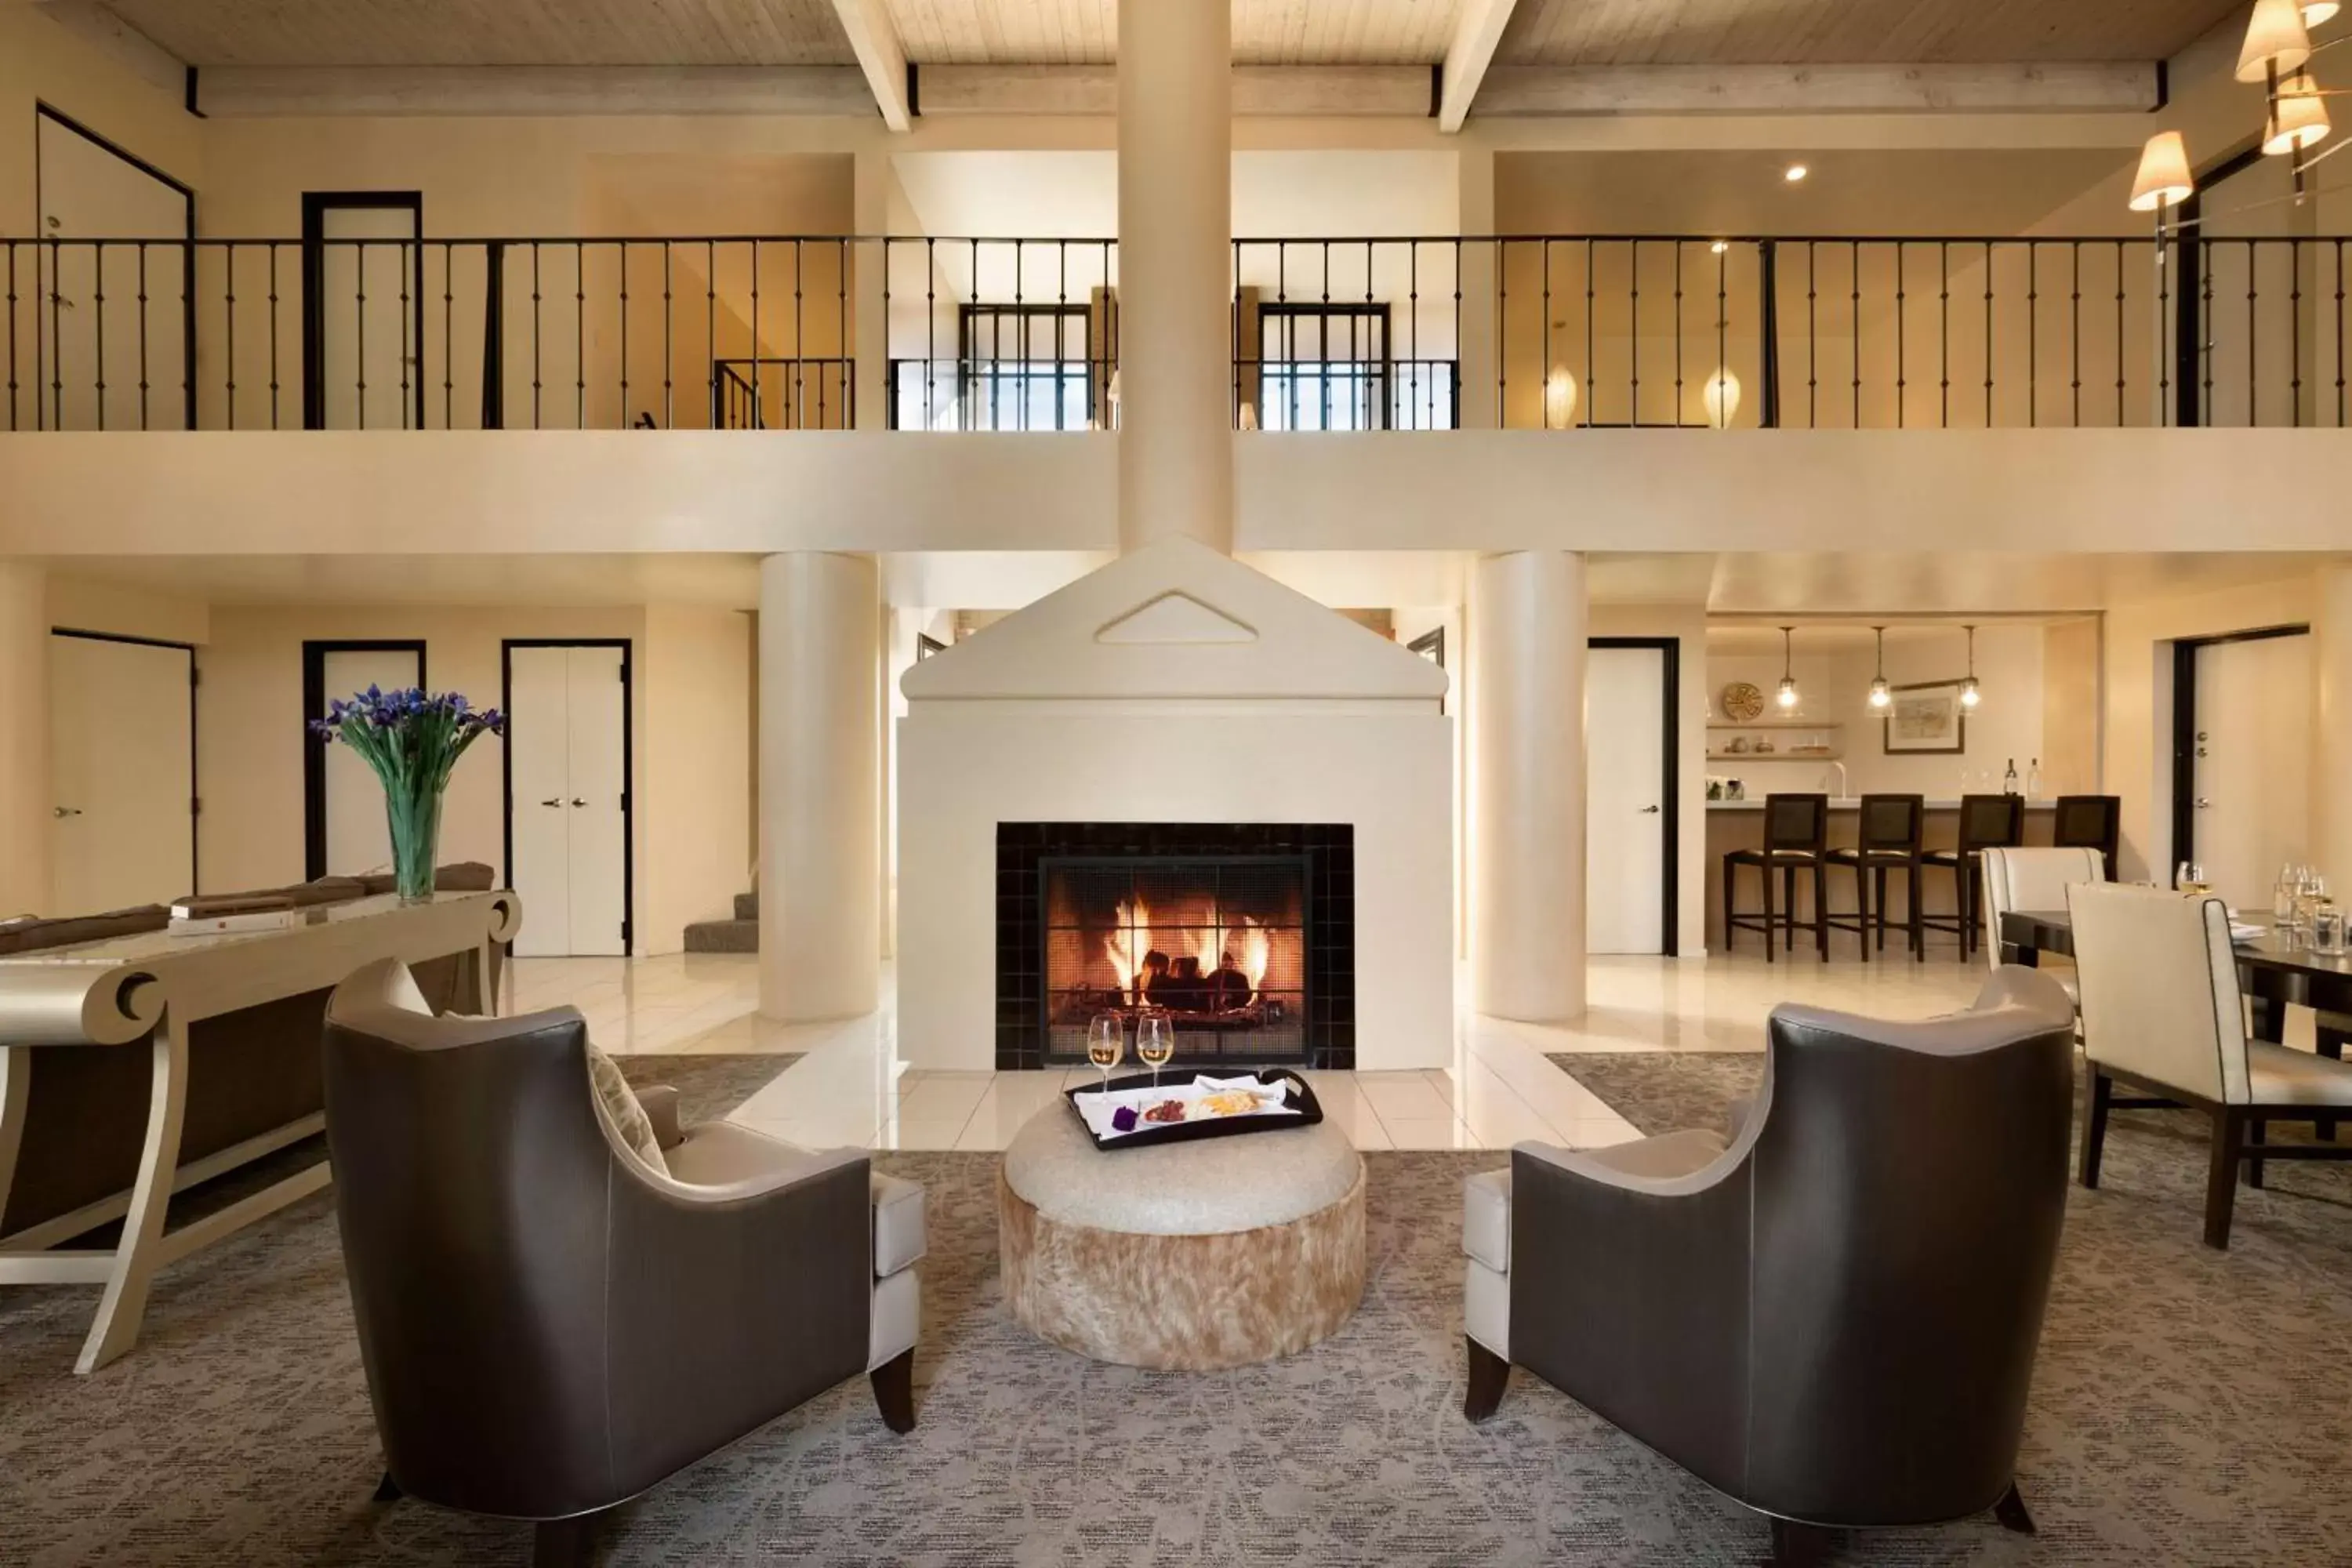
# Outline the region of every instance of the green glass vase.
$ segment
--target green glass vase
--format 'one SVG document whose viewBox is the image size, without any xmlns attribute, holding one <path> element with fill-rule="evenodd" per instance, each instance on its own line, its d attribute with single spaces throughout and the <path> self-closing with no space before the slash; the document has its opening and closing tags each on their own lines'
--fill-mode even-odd
<svg viewBox="0 0 2352 1568">
<path fill-rule="evenodd" d="M 442 797 L 438 791 L 409 792 L 386 789 L 388 824 L 397 895 L 404 903 L 429 901 L 434 895 Z"/>
</svg>

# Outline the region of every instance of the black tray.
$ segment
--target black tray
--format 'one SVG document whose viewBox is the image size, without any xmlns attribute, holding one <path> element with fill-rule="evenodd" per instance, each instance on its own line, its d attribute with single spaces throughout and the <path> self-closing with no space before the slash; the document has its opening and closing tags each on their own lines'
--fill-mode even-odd
<svg viewBox="0 0 2352 1568">
<path fill-rule="evenodd" d="M 1211 1121 L 1158 1124 L 1106 1142 L 1095 1135 L 1077 1109 L 1078 1097 L 1135 1087 L 1150 1087 L 1153 1077 L 1148 1072 L 1113 1078 L 1107 1086 L 1098 1080 L 1064 1090 L 1075 1118 L 1098 1150 L 1108 1152 L 1243 1134 L 1276 1131 L 1319 1124 L 1325 1117 L 1312 1086 L 1298 1073 L 1288 1068 L 1233 1067 L 1165 1069 L 1159 1075 L 1161 1086 L 1189 1084 L 1203 1077 L 1228 1078 L 1254 1074 L 1263 1084 L 1285 1080 L 1292 1086 L 1291 1100 L 1298 1113 L 1290 1117 L 1252 1116 L 1221 1118 Z"/>
</svg>

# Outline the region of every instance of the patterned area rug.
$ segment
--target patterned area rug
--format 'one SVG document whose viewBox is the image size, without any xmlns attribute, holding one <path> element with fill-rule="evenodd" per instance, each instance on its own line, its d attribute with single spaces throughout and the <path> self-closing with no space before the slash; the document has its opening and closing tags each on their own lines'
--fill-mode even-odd
<svg viewBox="0 0 2352 1568">
<path fill-rule="evenodd" d="M 795 1563 L 971 1568 L 1148 1564 L 1642 1564 L 1685 1568 L 1760 1562 L 1764 1525 L 1555 1392 L 1518 1373 L 1499 1415 L 1481 1428 L 1462 1422 L 1460 1179 L 1500 1156 L 1446 1152 L 1369 1155 L 1372 1274 L 1363 1308 L 1341 1333 L 1296 1358 L 1230 1374 L 1163 1374 L 1098 1365 L 1036 1342 L 1004 1318 L 995 1259 L 995 1155 L 887 1154 L 877 1163 L 928 1185 L 930 1220 L 915 1434 L 895 1438 L 880 1425 L 863 1379 L 841 1386 L 677 1477 L 605 1522 L 599 1560 L 609 1564 Z M 1988 1520 L 1857 1538 L 1838 1561 L 1869 1564 L 2339 1563 L 2352 1483 L 2341 1458 L 2352 1438 L 2352 1214 L 2308 1200 L 2251 1205 L 2240 1247 L 2224 1256 L 2196 1246 L 2196 1207 L 2143 1133 L 2117 1132 L 2113 1188 L 2079 1204 L 2037 1382 L 2022 1473 L 2042 1534 L 2010 1537 Z M 322 1194 L 165 1274 L 138 1352 L 90 1379 L 68 1371 L 95 1293 L 26 1287 L 0 1292 L 0 1510 L 11 1564 L 518 1563 L 528 1561 L 527 1530 L 415 1504 L 368 1502 L 380 1467 L 328 1200 Z"/>
</svg>

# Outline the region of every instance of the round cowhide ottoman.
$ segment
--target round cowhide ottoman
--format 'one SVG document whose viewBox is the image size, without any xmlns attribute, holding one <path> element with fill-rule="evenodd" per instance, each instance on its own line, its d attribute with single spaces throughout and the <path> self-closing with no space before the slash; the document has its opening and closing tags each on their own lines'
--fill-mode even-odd
<svg viewBox="0 0 2352 1568">
<path fill-rule="evenodd" d="M 1014 1319 L 1053 1343 L 1103 1361 L 1162 1370 L 1209 1370 L 1253 1363 L 1300 1351 L 1340 1328 L 1360 1304 L 1366 1274 L 1364 1166 L 1347 1137 L 1328 1123 L 1106 1152 L 1096 1149 L 1071 1108 L 1057 1101 L 1024 1126 L 1005 1152 L 999 1186 L 1001 1258 L 1007 1300 Z"/>
</svg>

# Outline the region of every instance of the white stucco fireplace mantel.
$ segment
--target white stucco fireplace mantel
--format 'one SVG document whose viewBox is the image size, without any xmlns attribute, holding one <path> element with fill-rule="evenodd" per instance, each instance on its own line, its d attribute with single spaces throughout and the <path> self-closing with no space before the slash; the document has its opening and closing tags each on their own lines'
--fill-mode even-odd
<svg viewBox="0 0 2352 1568">
<path fill-rule="evenodd" d="M 1453 720 L 1443 712 L 1445 672 L 1390 641 L 1202 544 L 1173 537 L 1133 552 L 909 670 L 900 682 L 909 710 L 898 722 L 898 1053 L 922 1068 L 986 1069 L 995 1065 L 996 842 L 1000 822 L 1349 824 L 1354 831 L 1356 1058 L 1360 1069 L 1444 1067 L 1452 1058 Z"/>
</svg>

